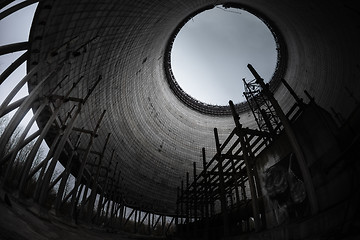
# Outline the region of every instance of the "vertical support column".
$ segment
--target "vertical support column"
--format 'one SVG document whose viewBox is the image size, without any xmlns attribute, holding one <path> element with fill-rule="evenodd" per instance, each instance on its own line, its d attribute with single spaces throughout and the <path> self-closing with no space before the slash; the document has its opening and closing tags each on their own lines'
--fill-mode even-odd
<svg viewBox="0 0 360 240">
<path fill-rule="evenodd" d="M 125 217 L 123 217 L 125 210 L 124 212 L 125 208 L 125 207 L 123 203 L 119 203 L 121 204 L 120 208 L 119 219 L 119 225 L 120 229 L 122 229 L 123 219 Z"/>
<path fill-rule="evenodd" d="M 46 157 L 41 161 L 43 162 L 39 163 L 37 167 L 33 169 L 31 173 L 30 174 L 29 178 L 31 178 L 37 171 L 41 169 L 40 173 L 39 174 L 33 196 L 34 201 L 38 201 L 41 190 L 42 182 L 45 171 L 49 161 L 52 157 L 54 155 L 54 151 L 56 151 L 56 148 L 58 144 L 60 137 L 61 139 L 61 135 L 59 132 L 56 137 L 54 139 L 51 145 Z"/>
<path fill-rule="evenodd" d="M 175 224 L 178 232 L 178 224 L 179 214 L 179 210 L 180 194 L 180 189 L 181 188 L 177 187 L 177 196 L 176 209 L 176 213 Z"/>
<path fill-rule="evenodd" d="M 81 110 L 81 104 L 79 104 L 77 108 L 77 110 L 67 125 L 62 137 L 61 138 L 57 146 L 56 145 L 56 150 L 53 156 L 48 168 L 46 172 L 43 180 L 40 184 L 41 188 L 41 191 L 39 197 L 39 203 L 40 205 L 44 204 L 45 200 L 47 199 L 48 193 L 49 184 L 57 163 L 60 156 L 63 151 L 65 144 L 68 139 L 73 128 L 75 122 Z M 40 177 L 38 181 L 42 180 L 40 179 Z"/>
<path fill-rule="evenodd" d="M 134 233 L 137 233 L 137 220 L 138 210 L 135 210 L 134 225 Z"/>
<path fill-rule="evenodd" d="M 210 201 L 209 196 L 208 177 L 207 168 L 206 155 L 205 148 L 202 148 L 202 157 L 203 163 L 204 181 L 204 199 L 205 217 L 204 239 L 208 239 L 209 235 L 209 203 Z"/>
<path fill-rule="evenodd" d="M 55 202 L 55 207 L 54 205 L 56 215 L 59 215 L 60 213 L 60 209 L 62 202 L 63 197 L 66 184 L 70 175 L 73 157 L 74 157 L 76 150 L 80 141 L 79 142 L 81 135 L 80 133 L 76 142 L 75 147 L 71 152 L 70 156 L 65 167 L 65 172 L 62 177 L 58 190 Z"/>
<path fill-rule="evenodd" d="M 105 219 L 106 221 L 109 215 L 109 211 L 111 202 L 112 201 L 110 197 L 111 197 L 110 192 L 108 195 L 106 206 L 105 217 Z"/>
<path fill-rule="evenodd" d="M 108 142 L 111 134 L 109 132 L 106 139 L 100 156 L 98 165 L 96 171 L 93 183 L 91 187 L 91 193 L 88 206 L 87 212 L 87 220 L 88 224 L 90 222 L 93 215 L 94 208 L 94 204 L 96 199 L 98 183 L 99 176 L 102 163 Z M 113 158 L 114 150 L 112 153 L 111 159 Z"/>
<path fill-rule="evenodd" d="M 88 178 L 84 181 L 86 181 L 85 189 L 83 195 L 82 194 L 82 199 L 80 205 L 80 210 L 79 215 L 82 219 L 84 212 L 84 208 L 86 207 L 84 207 L 88 198 L 87 197 L 91 182 L 91 179 Z"/>
<path fill-rule="evenodd" d="M 193 179 L 194 179 L 193 183 L 194 195 L 193 193 L 194 197 L 193 195 L 194 201 L 194 218 L 196 222 L 198 217 L 197 214 L 197 201 L 198 203 L 197 194 L 197 181 L 196 166 L 196 162 L 193 162 Z"/>
<path fill-rule="evenodd" d="M 225 179 L 224 180 L 223 168 L 222 163 L 223 165 L 223 159 L 221 155 L 221 146 L 219 140 L 217 128 L 214 128 L 215 144 L 216 142 L 217 157 L 218 165 L 217 163 L 219 175 L 219 182 L 220 198 L 221 208 L 223 219 L 224 228 L 223 231 L 225 237 L 229 235 L 230 231 L 229 226 L 228 214 L 226 200 L 226 195 L 224 183 Z"/>
<path fill-rule="evenodd" d="M 258 173 L 255 162 L 252 167 L 252 173 L 255 179 L 257 194 L 258 198 L 261 200 L 263 195 L 258 174 Z M 261 206 L 262 211 L 261 213 L 259 208 L 259 213 L 263 214 L 261 220 L 263 228 L 267 227 L 266 226 L 266 222 L 265 211 L 264 202 L 262 201 L 258 202 L 258 207 Z M 245 135 L 245 139 L 247 144 L 249 155 L 250 153 L 251 158 L 255 159 L 255 156 L 250 146 L 250 142 L 247 135 Z"/>
<path fill-rule="evenodd" d="M 81 182 L 83 173 L 87 160 L 89 154 L 95 137 L 100 126 L 100 124 L 104 116 L 106 111 L 104 110 L 100 117 L 94 130 L 92 135 L 91 135 L 84 155 L 82 159 L 81 165 L 79 169 L 77 178 L 75 182 L 74 190 L 74 194 L 76 194 L 78 188 Z M 75 202 L 75 195 L 72 196 L 71 207 L 71 213 L 73 216 L 76 207 Z"/>
<path fill-rule="evenodd" d="M 317 199 L 310 172 L 307 165 L 305 157 L 294 133 L 290 123 L 277 101 L 272 94 L 269 89 L 268 85 L 265 84 L 263 80 L 252 66 L 249 63 L 247 66 L 255 78 L 257 83 L 261 86 L 265 95 L 266 95 L 273 106 L 278 116 L 284 127 L 284 129 L 288 137 L 290 143 L 292 147 L 301 171 L 310 205 L 312 214 L 316 214 L 318 211 L 318 204 Z"/>
<path fill-rule="evenodd" d="M 153 229 L 154 228 L 155 220 L 155 215 L 153 212 L 152 221 L 151 228 Z"/>
<path fill-rule="evenodd" d="M 110 180 L 112 181 L 110 187 L 109 186 L 109 191 L 107 191 L 108 204 L 107 205 L 106 212 L 105 216 L 108 217 L 110 206 L 110 202 L 115 202 L 113 201 L 114 199 L 113 193 L 115 186 L 114 188 L 115 182 L 115 178 L 117 170 L 118 164 L 119 163 L 117 163 L 111 179 Z M 111 216 L 110 214 L 109 223 L 111 220 Z"/>
<path fill-rule="evenodd" d="M 186 214 L 186 233 L 188 237 L 190 234 L 190 212 L 191 212 L 189 204 L 190 200 L 189 182 L 189 172 L 187 172 L 186 175 L 186 185 L 185 196 Z"/>
<path fill-rule="evenodd" d="M 180 208 L 181 218 L 180 223 L 181 221 L 181 236 L 183 236 L 184 232 L 184 218 L 183 220 L 184 212 L 184 182 L 185 181 L 181 180 L 181 191 Z"/>
<path fill-rule="evenodd" d="M 232 101 L 229 101 L 230 106 L 233 116 L 236 127 L 238 137 L 239 137 L 242 150 L 245 163 L 246 170 L 249 182 L 250 187 L 252 208 L 255 224 L 255 231 L 259 231 L 260 229 L 260 225 L 259 210 L 257 202 L 257 199 L 255 185 L 254 180 L 252 174 L 250 162 L 249 154 L 245 140 L 244 134 L 242 130 L 242 126 L 239 121 L 239 117 L 236 111 Z"/>
<path fill-rule="evenodd" d="M 234 182 L 235 190 L 236 203 L 238 204 L 240 201 L 239 193 L 238 176 L 235 165 L 234 160 L 233 158 L 230 159 L 231 163 L 231 166 L 233 173 Z"/>
<path fill-rule="evenodd" d="M 197 212 L 198 208 L 197 210 L 198 204 L 197 206 L 198 201 L 197 196 L 198 198 L 197 191 L 197 183 L 196 166 L 196 162 L 193 162 L 193 189 L 194 193 L 193 193 L 194 211 L 194 221 L 193 228 L 194 236 L 197 236 L 197 221 L 198 219 Z"/>
<path fill-rule="evenodd" d="M 120 176 L 121 172 L 119 169 L 119 172 L 117 174 L 117 178 L 116 182 L 114 179 L 114 183 L 113 186 L 114 190 L 112 192 L 112 197 L 111 195 L 112 200 L 112 204 L 110 216 L 109 224 L 111 224 L 113 220 L 114 217 L 115 205 L 117 202 L 118 187 L 120 182 Z M 115 180 L 115 176 L 114 174 L 114 178 Z"/>
<path fill-rule="evenodd" d="M 162 234 L 164 237 L 165 233 L 166 220 L 166 216 L 162 216 Z"/>
<path fill-rule="evenodd" d="M 245 185 L 243 181 L 240 186 L 241 188 L 242 200 L 246 200 L 245 201 L 247 200 L 246 190 L 245 189 Z"/>
<path fill-rule="evenodd" d="M 151 235 L 151 214 L 149 211 L 148 220 L 148 234 Z"/>
<path fill-rule="evenodd" d="M 96 216 L 97 220 L 99 220 L 103 206 L 103 204 L 104 196 L 107 190 L 108 184 L 108 177 L 112 160 L 113 160 L 115 150 L 113 149 L 111 157 L 108 164 L 104 181 L 105 183 L 103 188 L 102 189 L 99 200 L 97 210 Z M 117 167 L 118 163 L 116 163 L 115 170 Z"/>
<path fill-rule="evenodd" d="M 79 191 L 77 193 L 77 189 L 76 188 L 76 192 L 74 188 L 73 190 L 75 193 L 75 207 L 78 204 L 81 194 L 83 191 L 84 184 L 81 184 Z M 73 212 L 74 216 L 73 214 L 73 218 L 75 221 L 76 224 L 78 220 L 78 217 L 79 211 L 76 211 L 76 208 L 74 214 Z"/>
</svg>

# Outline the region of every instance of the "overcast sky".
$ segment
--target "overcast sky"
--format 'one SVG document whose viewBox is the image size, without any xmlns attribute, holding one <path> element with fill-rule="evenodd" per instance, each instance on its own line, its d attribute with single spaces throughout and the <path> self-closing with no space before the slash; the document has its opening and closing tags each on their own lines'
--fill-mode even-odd
<svg viewBox="0 0 360 240">
<path fill-rule="evenodd" d="M 243 85 L 242 78 L 249 80 L 254 78 L 246 67 L 248 63 L 252 64 L 265 81 L 269 81 L 273 74 L 275 69 L 277 56 L 275 41 L 272 34 L 265 24 L 259 19 L 253 15 L 243 10 L 231 8 L 225 9 L 219 6 L 203 12 L 197 15 L 182 28 L 175 40 L 172 51 L 171 66 L 176 79 L 182 89 L 193 97 L 203 102 L 218 105 L 228 105 L 228 101 L 232 100 L 237 103 L 244 101 L 243 92 Z"/>
<path fill-rule="evenodd" d="M 37 4 L 37 3 L 31 5 L 8 16 L 0 21 L 0 46 L 19 42 L 28 41 L 29 33 L 33 17 Z M 24 63 L 13 73 L 8 77 L 4 83 L 0 85 L 0 104 L 2 102 L 14 86 L 25 76 L 26 72 L 26 64 Z M 0 74 L 14 61 L 26 51 L 21 51 L 0 56 Z M 24 86 L 19 93 L 13 100 L 14 101 L 26 95 L 27 93 L 27 86 Z M 8 8 L 22 1 L 18 0 L 6 7 Z"/>
<path fill-rule="evenodd" d="M 0 46 L 19 42 L 28 41 L 29 33 L 34 13 L 37 6 L 37 2 L 10 15 L 5 18 L 0 20 Z M 18 82 L 26 75 L 26 61 L 10 75 L 0 86 L 0 105 L 3 101 Z M 21 51 L 0 56 L 0 74 L 13 62 L 26 51 Z M 25 84 L 14 98 L 10 101 L 13 102 L 27 95 L 28 93 L 28 88 Z M 21 122 L 20 124 L 24 129 L 27 124 L 33 115 L 31 110 L 29 111 Z M 5 8 L 0 10 L 2 11 L 22 1 L 23 0 L 16 0 Z M 32 127 L 29 132 L 29 135 L 38 129 L 35 123 Z M 9 119 L 16 112 L 13 111 L 7 115 Z"/>
<path fill-rule="evenodd" d="M 175 40 L 172 51 L 172 69 L 178 83 L 188 94 L 201 101 L 212 104 L 221 105 L 228 105 L 229 100 L 236 102 L 245 101 L 242 95 L 243 89 L 242 78 L 252 79 L 253 77 L 246 66 L 250 62 L 267 82 L 274 72 L 277 57 L 275 41 L 270 31 L 263 22 L 253 15 L 243 10 L 231 8 L 227 9 L 218 6 L 198 14 L 183 27 Z M 0 21 L 0 45 L 23 41 L 27 41 L 32 20 L 37 4 L 34 4 L 11 15 Z M 5 82 L 0 87 L 0 103 L 4 99 L 12 85 L 23 77 L 25 73 L 25 63 Z M 22 52 L 0 56 L 0 72 L 4 71 Z M 14 100 L 19 98 L 26 93 L 28 87 L 24 87 L 21 92 Z M 21 1 L 17 0 L 13 4 Z"/>
</svg>

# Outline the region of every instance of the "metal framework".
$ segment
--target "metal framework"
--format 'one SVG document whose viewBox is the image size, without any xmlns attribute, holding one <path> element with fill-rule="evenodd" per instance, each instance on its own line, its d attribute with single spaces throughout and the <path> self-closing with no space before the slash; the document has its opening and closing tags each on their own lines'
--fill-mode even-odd
<svg viewBox="0 0 360 240">
<path fill-rule="evenodd" d="M 76 222 L 80 221 L 112 227 L 125 228 L 131 220 L 134 224 L 133 232 L 137 232 L 147 218 L 147 232 L 150 234 L 160 228 L 161 234 L 167 234 L 174 221 L 182 234 L 204 232 L 209 233 L 213 222 L 222 227 L 223 236 L 230 236 L 232 225 L 240 220 L 245 222 L 249 231 L 249 219 L 253 217 L 255 230 L 259 231 L 265 225 L 261 198 L 262 194 L 255 166 L 255 158 L 281 130 L 286 131 L 300 165 L 313 211 L 317 211 L 311 182 L 295 137 L 288 122 L 288 116 L 297 117 L 296 107 L 302 108 L 302 101 L 297 98 L 285 81 L 283 82 L 297 102 L 287 115 L 284 115 L 270 91 L 250 65 L 249 68 L 255 76 L 255 80 L 245 83 L 245 96 L 259 126 L 259 130 L 243 128 L 239 121 L 239 117 L 236 111 L 237 107 L 230 101 L 230 111 L 234 119 L 235 127 L 228 137 L 221 144 L 216 127 L 214 133 L 217 153 L 207 162 L 205 149 L 203 149 L 203 171 L 197 174 L 195 162 L 193 168 L 193 183 L 187 173 L 185 187 L 183 181 L 178 189 L 177 216 L 168 216 L 154 212 L 144 212 L 137 208 L 127 211 L 130 206 L 125 201 L 121 175 L 121 168 L 116 160 L 116 150 L 106 148 L 112 134 L 107 134 L 101 151 L 95 151 L 93 147 L 98 138 L 99 130 L 106 113 L 105 108 L 96 113 L 98 119 L 94 129 L 84 129 L 77 120 L 88 100 L 102 79 L 101 75 L 94 79 L 92 86 L 83 97 L 73 97 L 72 93 L 80 82 L 85 80 L 82 75 L 76 82 L 70 82 L 67 74 L 62 77 L 63 81 L 45 95 L 41 91 L 41 86 L 66 71 L 73 60 L 86 53 L 85 49 L 98 37 L 94 37 L 73 50 L 63 47 L 50 54 L 46 61 L 37 63 L 11 91 L 0 106 L 0 119 L 11 112 L 15 112 L 0 137 L 0 155 L 1 187 L 6 190 L 16 190 L 20 198 L 30 197 L 39 205 L 39 215 L 53 207 L 56 215 L 69 217 Z M 26 50 L 23 54 L 8 67 L 0 76 L 0 85 L 23 63 L 29 58 L 28 41 L 0 46 L 0 55 Z M 21 88 L 39 74 L 42 68 L 52 69 L 31 90 L 28 95 L 16 101 L 11 102 Z M 9 147 L 12 138 L 23 118 L 31 109 L 35 113 L 13 145 Z M 0 13 L 1 19 L 37 1 L 24 1 Z M 217 115 L 228 114 L 221 106 L 218 110 L 215 106 L 204 106 L 208 113 Z M 46 141 L 49 145 L 49 150 L 44 158 L 36 160 L 41 145 Z M 44 122 L 40 129 L 32 133 L 29 132 L 35 122 Z M 71 176 L 76 177 L 71 189 L 66 189 Z M 30 146 L 23 160 L 19 159 L 19 153 Z M 215 214 L 217 200 L 220 202 L 221 214 Z M 59 173 L 55 172 L 58 162 L 65 168 Z M 61 95 L 59 90 L 65 86 L 68 91 Z M 68 112 L 61 111 L 65 105 L 70 107 Z M 250 188 L 250 195 L 245 191 L 246 186 Z M 45 121 L 39 117 L 48 116 Z M 234 214 L 234 209 L 242 214 Z M 110 150 L 112 154 L 104 154 Z M 110 155 L 110 159 L 103 158 Z"/>
<path fill-rule="evenodd" d="M 262 90 L 259 84 L 256 83 L 256 79 L 247 82 L 243 78 L 244 86 L 244 95 L 252 112 L 260 131 L 270 132 L 273 136 L 281 131 L 281 130 L 278 126 L 280 127 L 279 123 L 279 119 L 273 107 L 268 98 L 261 93 Z"/>
<path fill-rule="evenodd" d="M 185 189 L 183 181 L 178 189 L 178 195 L 177 210 L 179 217 L 178 227 L 183 234 L 189 234 L 190 228 L 195 232 L 208 232 L 210 228 L 214 228 L 214 222 L 223 227 L 223 235 L 228 236 L 231 230 L 231 225 L 241 220 L 248 221 L 250 217 L 254 217 L 256 231 L 260 230 L 262 224 L 260 214 L 261 213 L 258 200 L 262 195 L 260 185 L 254 180 L 258 178 L 256 170 L 254 166 L 254 157 L 260 153 L 270 141 L 270 133 L 265 132 L 242 127 L 232 102 L 229 103 L 232 110 L 236 126 L 227 138 L 221 144 L 218 135 L 217 128 L 214 128 L 214 134 L 217 152 L 209 162 L 206 161 L 206 156 L 205 149 L 202 150 L 203 158 L 203 170 L 198 175 L 196 172 L 196 164 L 194 163 L 193 183 L 189 184 L 189 173 L 187 173 Z M 229 222 L 229 217 L 235 209 L 248 209 L 251 205 L 251 213 L 243 216 L 238 216 L 238 219 Z M 216 201 L 220 201 L 221 209 L 221 216 L 215 213 L 214 205 Z M 246 186 L 250 187 L 250 196 L 247 196 L 245 189 Z"/>
<path fill-rule="evenodd" d="M 229 102 L 235 125 L 234 129 L 224 141 L 220 144 L 217 128 L 213 128 L 217 152 L 210 161 L 206 162 L 205 148 L 202 149 L 203 163 L 203 170 L 197 175 L 196 168 L 196 163 L 194 163 L 193 182 L 189 183 L 189 172 L 186 173 L 186 186 L 182 180 L 178 192 L 177 209 L 178 219 L 176 223 L 180 234 L 187 237 L 194 236 L 208 238 L 208 234 L 222 233 L 217 237 L 239 234 L 239 225 L 242 225 L 242 231 L 250 231 L 249 222 L 253 219 L 255 232 L 265 228 L 266 223 L 259 177 L 255 165 L 257 155 L 268 146 L 280 132 L 284 131 L 289 139 L 295 154 L 302 154 L 297 151 L 298 145 L 296 139 L 292 135 L 292 130 L 289 122 L 295 120 L 301 113 L 305 105 L 297 96 L 285 80 L 281 81 L 293 96 L 296 102 L 286 115 L 282 111 L 268 88 L 252 66 L 247 65 L 256 78 L 248 83 L 244 81 L 246 98 L 258 125 L 259 130 L 243 128 L 240 122 L 240 118 L 232 101 Z M 313 201 L 314 196 L 312 190 L 311 182 L 307 182 L 306 189 L 313 215 L 317 210 L 317 206 Z M 220 201 L 220 213 L 215 213 L 214 206 L 216 201 Z M 302 175 L 305 181 L 309 173 L 307 168 L 302 168 Z M 250 189 L 250 197 L 245 190 L 247 185 Z M 301 160 L 297 159 L 299 164 Z"/>
</svg>

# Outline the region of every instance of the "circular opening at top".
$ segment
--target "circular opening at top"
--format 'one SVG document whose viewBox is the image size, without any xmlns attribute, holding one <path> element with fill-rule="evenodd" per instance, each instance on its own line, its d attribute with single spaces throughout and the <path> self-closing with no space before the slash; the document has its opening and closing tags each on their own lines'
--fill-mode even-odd
<svg viewBox="0 0 360 240">
<path fill-rule="evenodd" d="M 198 101 L 207 105 L 227 106 L 230 99 L 235 103 L 240 103 L 245 101 L 243 94 L 244 88 L 242 78 L 249 80 L 254 78 L 246 67 L 248 63 L 253 65 L 265 82 L 270 81 L 276 69 L 278 60 L 277 45 L 273 33 L 263 21 L 256 16 L 243 9 L 219 6 L 215 6 L 213 9 L 203 11 L 196 15 L 189 18 L 185 24 L 181 27 L 174 40 L 170 51 L 171 75 L 177 86 L 187 95 Z"/>
</svg>

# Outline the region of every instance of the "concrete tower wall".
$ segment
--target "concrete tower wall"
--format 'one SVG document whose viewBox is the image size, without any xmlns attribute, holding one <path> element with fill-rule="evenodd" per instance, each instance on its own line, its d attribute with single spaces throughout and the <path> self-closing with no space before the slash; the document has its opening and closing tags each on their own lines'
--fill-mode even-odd
<svg viewBox="0 0 360 240">
<path fill-rule="evenodd" d="M 29 86 L 31 90 L 53 68 L 70 54 L 79 49 L 79 56 L 73 56 L 52 79 L 42 86 L 42 93 L 46 95 L 67 75 L 56 94 L 64 94 L 71 87 L 72 83 L 84 76 L 70 96 L 83 98 L 101 74 L 102 78 L 86 103 L 75 125 L 87 129 L 94 129 L 102 111 L 107 110 L 98 135 L 94 142 L 94 149 L 101 150 L 107 134 L 112 133 L 104 160 L 109 161 L 112 148 L 116 153 L 112 167 L 118 162 L 122 177 L 126 201 L 131 205 L 163 212 L 174 213 L 176 198 L 176 188 L 187 171 L 191 172 L 192 162 L 197 162 L 201 167 L 201 148 L 205 147 L 210 158 L 215 153 L 213 135 L 213 128 L 218 127 L 221 142 L 234 127 L 232 116 L 212 116 L 200 113 L 189 108 L 174 95 L 168 85 L 164 69 L 164 57 L 166 45 L 172 33 L 181 21 L 194 12 L 209 5 L 209 1 L 111 1 L 61 0 L 63 1 L 44 1 L 40 3 L 32 26 L 30 38 L 30 59 L 28 63 L 28 72 L 37 65 L 49 62 L 51 67 L 43 68 L 31 81 Z M 303 90 L 308 90 L 311 95 L 315 97 L 318 104 L 328 110 L 332 107 L 346 117 L 354 106 L 354 102 L 345 90 L 346 85 L 359 100 L 360 94 L 359 69 L 359 57 L 358 11 L 347 1 L 311 1 L 291 2 L 282 0 L 270 1 L 261 0 L 249 1 L 231 1 L 254 9 L 271 20 L 283 36 L 288 50 L 287 68 L 284 77 L 299 95 L 304 97 Z M 288 110 L 294 101 L 281 85 L 274 95 L 284 110 Z M 256 127 L 250 112 L 241 113 L 241 123 L 246 127 Z M 61 109 L 62 114 L 68 112 L 73 103 L 66 103 Z M 69 136 L 74 141 L 76 135 Z M 222 0 L 213 3 L 220 4 Z M 86 146 L 85 141 L 80 144 Z"/>
</svg>

